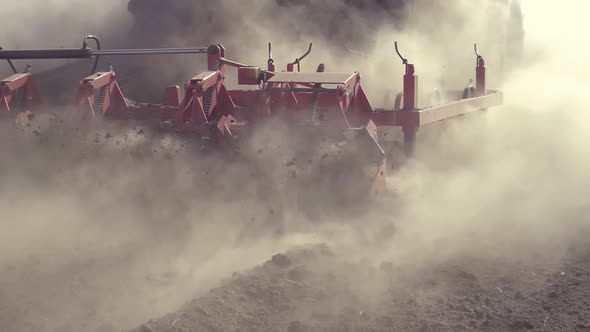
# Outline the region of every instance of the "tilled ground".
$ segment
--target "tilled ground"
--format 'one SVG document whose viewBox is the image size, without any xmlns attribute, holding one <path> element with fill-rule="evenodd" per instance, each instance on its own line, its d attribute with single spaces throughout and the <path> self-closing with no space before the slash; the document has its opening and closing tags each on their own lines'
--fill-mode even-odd
<svg viewBox="0 0 590 332">
<path fill-rule="evenodd" d="M 589 247 L 587 243 L 580 243 L 581 250 L 571 250 L 563 265 L 546 266 L 542 257 L 517 264 L 485 260 L 456 261 L 412 271 L 400 270 L 394 263 L 386 262 L 377 267 L 362 263 L 351 264 L 325 247 L 307 248 L 273 256 L 271 260 L 243 274 L 237 273 L 220 286 L 186 304 L 179 310 L 143 325 L 134 331 L 142 332 L 147 331 L 509 331 L 526 330 L 549 331 L 581 331 L 590 329 L 590 266 L 587 256 Z"/>
<path fill-rule="evenodd" d="M 32 262 L 4 268 L 0 282 L 2 291 L 0 317 L 3 331 L 121 331 L 145 317 L 157 317 L 133 330 L 137 332 L 158 331 L 513 331 L 524 330 L 547 331 L 582 331 L 590 329 L 590 267 L 588 256 L 590 246 L 587 241 L 574 244 L 565 259 L 558 264 L 546 265 L 542 256 L 517 263 L 485 259 L 457 260 L 418 269 L 407 269 L 392 262 L 383 262 L 378 265 L 367 262 L 353 262 L 324 246 L 310 246 L 275 255 L 265 263 L 252 269 L 231 274 L 217 287 L 188 301 L 190 294 L 179 294 L 180 289 L 192 289 L 199 294 L 193 279 L 172 273 L 153 275 L 145 271 L 138 273 L 137 266 L 150 264 L 136 255 L 75 263 L 52 271 L 34 269 L 41 262 Z"/>
</svg>

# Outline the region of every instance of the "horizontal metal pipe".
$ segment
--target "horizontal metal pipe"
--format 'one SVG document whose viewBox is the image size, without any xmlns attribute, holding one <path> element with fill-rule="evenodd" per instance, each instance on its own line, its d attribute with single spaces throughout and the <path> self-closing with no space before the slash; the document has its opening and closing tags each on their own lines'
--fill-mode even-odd
<svg viewBox="0 0 590 332">
<path fill-rule="evenodd" d="M 76 59 L 91 58 L 92 54 L 90 49 L 41 49 L 37 50 L 0 50 L 0 59 L 6 60 L 9 59 L 16 59 L 14 60 L 23 59 Z"/>
<path fill-rule="evenodd" d="M 49 49 L 27 50 L 0 50 L 0 60 L 15 59 L 15 60 L 22 59 L 82 59 L 91 58 L 95 56 L 102 56 L 139 55 L 177 54 L 202 54 L 207 53 L 208 48 L 199 48 L 171 48 L 149 49 L 122 49 L 104 50 L 80 49 Z"/>
<path fill-rule="evenodd" d="M 300 92 L 319 93 L 334 93 L 338 92 L 338 89 L 320 88 L 270 88 L 269 90 L 272 92 L 294 92 L 298 93 Z"/>
<path fill-rule="evenodd" d="M 160 48 L 158 49 L 125 49 L 103 50 L 92 50 L 91 53 L 93 55 L 108 56 L 106 55 L 147 55 L 170 54 L 204 54 L 208 52 L 208 48 Z"/>
</svg>

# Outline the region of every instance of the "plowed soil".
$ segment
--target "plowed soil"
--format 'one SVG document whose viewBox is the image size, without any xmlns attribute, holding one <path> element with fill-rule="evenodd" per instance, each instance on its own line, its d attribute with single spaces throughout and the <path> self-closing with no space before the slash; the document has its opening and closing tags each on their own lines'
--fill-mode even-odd
<svg viewBox="0 0 590 332">
<path fill-rule="evenodd" d="M 385 262 L 378 267 L 361 263 L 350 264 L 325 247 L 306 248 L 276 255 L 263 264 L 242 274 L 238 272 L 218 287 L 184 305 L 181 309 L 144 325 L 135 331 L 406 331 L 581 331 L 590 329 L 589 303 L 590 287 L 590 271 L 587 243 L 575 243 L 587 249 L 576 252 L 573 248 L 563 265 L 547 266 L 540 257 L 515 264 L 499 261 L 475 260 L 455 261 L 415 271 L 405 271 L 391 262 Z"/>
</svg>

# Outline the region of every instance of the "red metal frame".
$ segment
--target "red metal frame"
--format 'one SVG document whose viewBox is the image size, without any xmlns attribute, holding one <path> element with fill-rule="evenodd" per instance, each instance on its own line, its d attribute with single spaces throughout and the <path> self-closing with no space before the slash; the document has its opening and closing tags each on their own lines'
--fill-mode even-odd
<svg viewBox="0 0 590 332">
<path fill-rule="evenodd" d="M 357 72 L 344 74 L 325 72 L 322 64 L 316 72 L 300 72 L 300 62 L 311 50 L 311 43 L 308 52 L 288 65 L 285 72 L 277 72 L 269 43 L 269 56 L 266 70 L 230 60 L 225 57 L 225 48 L 220 44 L 207 47 L 207 58 L 208 70 L 185 82 L 183 95 L 179 86 L 167 87 L 164 92 L 164 105 L 142 104 L 130 104 L 123 94 L 113 71 L 100 72 L 81 80 L 74 105 L 96 117 L 95 102 L 98 94 L 102 100 L 102 114 L 109 117 L 125 117 L 155 119 L 163 121 L 164 126 L 179 131 L 188 131 L 217 139 L 234 136 L 238 129 L 247 128 L 251 130 L 266 118 L 280 116 L 295 124 L 310 120 L 313 126 L 325 134 L 353 130 L 368 150 L 374 151 L 378 159 L 376 171 L 370 191 L 371 195 L 384 191 L 386 174 L 385 154 L 379 144 L 377 137 L 377 127 L 398 126 L 402 128 L 406 153 L 411 155 L 414 149 L 416 136 L 419 128 L 432 123 L 501 104 L 503 97 L 501 91 L 487 90 L 485 61 L 477 52 L 475 96 L 423 108 L 418 107 L 418 79 L 414 65 L 400 55 L 396 45 L 396 50 L 405 65 L 403 80 L 403 102 L 399 110 L 377 110 L 372 107 L 361 84 L 361 75 Z M 10 111 L 10 102 L 16 90 L 23 89 L 27 111 L 40 102 L 39 93 L 30 73 L 12 75 L 0 83 L 0 107 Z M 226 66 L 237 68 L 239 83 L 258 87 L 253 90 L 228 90 L 225 85 Z"/>
</svg>

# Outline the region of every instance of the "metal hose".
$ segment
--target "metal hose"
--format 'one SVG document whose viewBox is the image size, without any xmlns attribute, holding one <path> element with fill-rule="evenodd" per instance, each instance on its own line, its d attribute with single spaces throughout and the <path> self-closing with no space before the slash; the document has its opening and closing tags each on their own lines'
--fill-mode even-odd
<svg viewBox="0 0 590 332">
<path fill-rule="evenodd" d="M 100 41 L 98 37 L 94 35 L 88 35 L 84 37 L 82 48 L 87 50 L 88 46 L 87 41 L 90 40 L 94 40 L 96 44 L 97 48 L 97 50 L 101 50 L 101 45 Z M 100 56 L 96 54 L 96 56 L 93 68 L 91 72 L 91 75 L 95 73 L 98 65 Z"/>
</svg>

